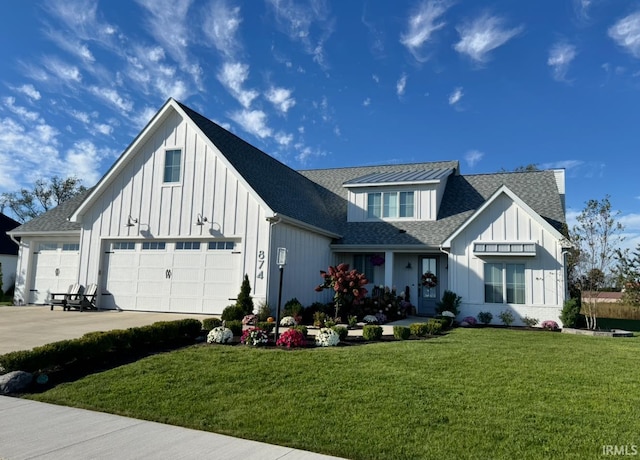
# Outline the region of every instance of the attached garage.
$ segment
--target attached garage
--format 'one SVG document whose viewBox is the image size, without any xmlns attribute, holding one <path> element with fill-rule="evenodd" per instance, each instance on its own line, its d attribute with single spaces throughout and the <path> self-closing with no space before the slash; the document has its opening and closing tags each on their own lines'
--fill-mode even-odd
<svg viewBox="0 0 640 460">
<path fill-rule="evenodd" d="M 70 284 L 76 283 L 78 278 L 79 262 L 79 243 L 59 241 L 36 242 L 37 250 L 32 253 L 32 269 L 29 293 L 29 303 L 36 304 L 45 304 L 49 302 L 51 293 L 66 292 Z"/>
<path fill-rule="evenodd" d="M 231 241 L 221 241 L 119 240 L 105 242 L 103 277 L 104 283 L 100 303 L 101 308 L 112 309 L 169 312 L 182 312 L 219 314 L 228 305 L 234 303 L 242 281 L 241 254 L 236 250 L 237 242 Z"/>
</svg>

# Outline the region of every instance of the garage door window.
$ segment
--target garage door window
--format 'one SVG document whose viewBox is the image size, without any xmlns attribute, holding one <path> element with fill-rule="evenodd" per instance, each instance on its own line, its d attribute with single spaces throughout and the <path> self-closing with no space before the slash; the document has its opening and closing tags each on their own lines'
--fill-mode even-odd
<svg viewBox="0 0 640 460">
<path fill-rule="evenodd" d="M 142 250 L 165 250 L 166 244 L 165 242 L 143 242 L 142 246 Z"/>
<path fill-rule="evenodd" d="M 211 250 L 233 250 L 234 248 L 235 243 L 230 241 L 216 241 L 214 242 L 209 242 L 208 245 L 208 249 Z"/>
<path fill-rule="evenodd" d="M 112 243 L 112 250 L 135 250 L 135 242 L 127 241 L 123 241 L 121 242 L 116 242 Z"/>
<path fill-rule="evenodd" d="M 189 241 L 187 242 L 176 242 L 175 249 L 178 250 L 200 250 L 200 242 L 194 241 Z"/>
<path fill-rule="evenodd" d="M 65 251 L 78 251 L 79 249 L 79 243 L 64 243 L 62 247 L 62 250 Z"/>
<path fill-rule="evenodd" d="M 39 250 L 42 251 L 54 251 L 58 249 L 58 244 L 56 243 L 40 243 L 39 246 Z"/>
</svg>

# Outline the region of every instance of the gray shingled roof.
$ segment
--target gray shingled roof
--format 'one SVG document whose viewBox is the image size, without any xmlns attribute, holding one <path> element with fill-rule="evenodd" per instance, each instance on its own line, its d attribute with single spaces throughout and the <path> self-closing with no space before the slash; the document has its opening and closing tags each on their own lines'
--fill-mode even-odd
<svg viewBox="0 0 640 460">
<path fill-rule="evenodd" d="M 361 177 L 375 169 L 379 173 L 384 172 L 405 171 L 412 168 L 421 169 L 452 167 L 441 163 L 421 163 L 423 164 L 378 166 L 362 168 L 347 168 L 328 170 L 301 171 L 301 173 L 325 187 L 324 198 L 331 201 L 332 218 L 338 223 L 339 233 L 344 236 L 335 244 L 354 245 L 424 245 L 436 247 L 443 242 L 457 229 L 488 199 L 503 185 L 505 185 L 557 229 L 561 231 L 565 218 L 561 201 L 553 171 L 541 171 L 517 173 L 505 173 L 465 176 L 454 174 L 448 178 L 437 221 L 379 222 L 346 222 L 348 190 L 341 185 L 353 178 Z"/>
<path fill-rule="evenodd" d="M 180 106 L 248 183 L 273 211 L 335 233 L 335 226 L 330 217 L 324 201 L 318 193 L 316 185 L 297 172 L 201 115 L 184 105 L 178 102 Z"/>
<path fill-rule="evenodd" d="M 88 189 L 45 213 L 14 229 L 11 233 L 21 236 L 19 234 L 40 233 L 46 232 L 55 233 L 75 231 L 79 231 L 81 227 L 79 223 L 69 222 L 68 218 L 77 208 L 88 195 L 92 189 Z"/>
<path fill-rule="evenodd" d="M 7 232 L 19 226 L 19 222 L 18 222 L 0 212 L 0 254 L 7 255 L 18 255 L 18 248 L 17 246 L 6 233 Z"/>
</svg>

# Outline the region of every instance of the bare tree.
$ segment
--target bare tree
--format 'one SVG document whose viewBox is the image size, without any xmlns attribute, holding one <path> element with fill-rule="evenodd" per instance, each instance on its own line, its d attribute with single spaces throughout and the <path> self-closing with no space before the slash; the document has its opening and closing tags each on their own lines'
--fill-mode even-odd
<svg viewBox="0 0 640 460">
<path fill-rule="evenodd" d="M 589 200 L 580 215 L 576 218 L 577 222 L 572 231 L 572 239 L 577 248 L 577 258 L 574 273 L 575 281 L 582 292 L 589 291 L 590 295 L 583 302 L 583 311 L 585 315 L 588 329 L 596 329 L 597 306 L 599 294 L 605 277 L 613 271 L 611 265 L 624 238 L 620 234 L 624 229 L 623 225 L 614 219 L 621 213 L 612 213 L 611 205 L 608 194 L 603 200 Z"/>
<path fill-rule="evenodd" d="M 5 208 L 9 209 L 17 221 L 24 223 L 53 208 L 87 189 L 81 184 L 82 180 L 72 176 L 65 179 L 55 176 L 51 180 L 40 179 L 35 182 L 33 189 L 22 188 L 19 192 L 3 193 L 0 197 L 0 212 L 4 212 Z"/>
</svg>

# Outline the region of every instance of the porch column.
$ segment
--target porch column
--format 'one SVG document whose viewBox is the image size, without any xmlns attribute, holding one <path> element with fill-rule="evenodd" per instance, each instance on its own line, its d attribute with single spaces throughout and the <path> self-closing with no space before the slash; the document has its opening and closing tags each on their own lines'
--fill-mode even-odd
<svg viewBox="0 0 640 460">
<path fill-rule="evenodd" d="M 385 251 L 385 265 L 384 263 L 385 271 L 385 286 L 387 286 L 391 289 L 394 284 L 393 274 L 394 260 L 394 251 Z"/>
</svg>

